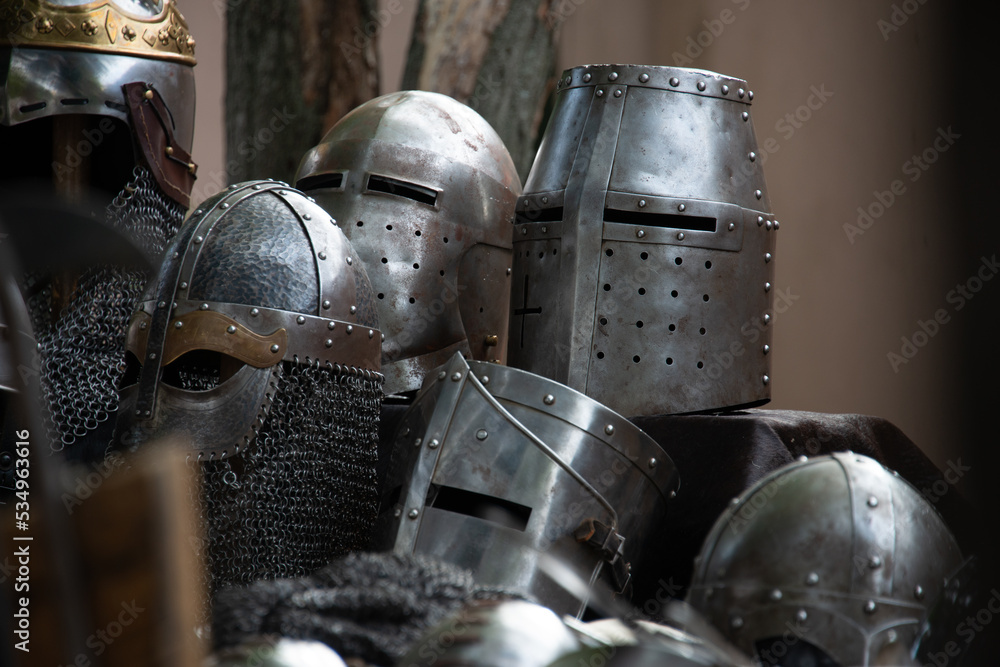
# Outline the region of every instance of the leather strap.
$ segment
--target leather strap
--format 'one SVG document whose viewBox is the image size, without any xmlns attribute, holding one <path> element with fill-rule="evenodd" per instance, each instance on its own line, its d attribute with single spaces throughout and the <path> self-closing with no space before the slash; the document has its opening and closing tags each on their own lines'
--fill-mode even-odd
<svg viewBox="0 0 1000 667">
<path fill-rule="evenodd" d="M 625 595 L 629 595 L 631 591 L 631 565 L 624 560 L 624 546 L 625 538 L 616 532 L 612 528 L 593 518 L 586 518 L 574 532 L 574 537 L 578 542 L 588 545 L 598 552 L 607 565 L 617 593 Z"/>
<path fill-rule="evenodd" d="M 171 114 L 159 93 L 154 87 L 143 82 L 133 82 L 122 86 L 130 113 L 133 134 L 154 177 L 165 194 L 186 208 L 190 207 L 190 195 L 196 176 L 197 166 L 192 162 L 190 153 L 175 142 Z"/>
</svg>

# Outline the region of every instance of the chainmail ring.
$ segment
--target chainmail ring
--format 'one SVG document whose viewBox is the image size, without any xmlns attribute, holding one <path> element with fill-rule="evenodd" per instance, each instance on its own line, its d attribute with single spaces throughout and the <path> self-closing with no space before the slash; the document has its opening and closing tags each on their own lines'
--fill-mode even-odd
<svg viewBox="0 0 1000 667">
<path fill-rule="evenodd" d="M 149 277 L 145 272 L 111 265 L 91 267 L 75 278 L 68 303 L 54 319 L 52 287 L 47 276 L 28 276 L 25 282 L 45 285 L 27 300 L 38 345 L 40 380 L 47 431 L 54 450 L 76 446 L 75 450 L 86 447 L 87 452 L 76 452 L 79 458 L 101 458 L 108 442 L 88 442 L 91 434 L 116 413 L 119 404 L 118 385 L 125 368 L 125 338 L 129 321 Z M 150 254 L 160 254 L 177 231 L 185 213 L 183 207 L 163 195 L 150 172 L 144 167 L 136 166 L 130 181 L 106 209 L 106 221 Z"/>
</svg>

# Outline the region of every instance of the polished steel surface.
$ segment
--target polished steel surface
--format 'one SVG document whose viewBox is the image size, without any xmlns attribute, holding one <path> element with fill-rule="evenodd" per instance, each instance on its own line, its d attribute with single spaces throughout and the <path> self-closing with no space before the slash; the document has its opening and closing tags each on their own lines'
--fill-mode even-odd
<svg viewBox="0 0 1000 667">
<path fill-rule="evenodd" d="M 139 81 L 150 83 L 159 92 L 171 114 L 175 140 L 190 153 L 193 139 L 195 111 L 195 81 L 192 67 L 184 64 L 125 55 L 67 50 L 0 47 L 0 69 L 7 76 L 0 88 L 0 124 L 9 126 L 44 117 L 66 114 L 85 114 L 109 116 L 130 125 L 128 109 L 122 88 L 123 84 Z"/>
<path fill-rule="evenodd" d="M 558 83 L 553 112 L 518 205 L 515 229 L 508 364 L 568 384 L 627 416 L 693 412 L 761 404 L 770 398 L 770 316 L 773 299 L 775 229 L 749 112 L 752 95 L 744 81 L 700 70 L 628 65 L 596 65 L 568 69 Z M 625 384 L 640 390 L 620 391 Z"/>
<path fill-rule="evenodd" d="M 929 604 L 939 595 L 945 577 L 962 563 L 955 539 L 930 504 L 906 482 L 871 458 L 847 452 L 795 462 L 776 470 L 735 500 L 714 525 L 696 561 L 688 600 L 742 650 L 753 653 L 755 644 L 809 642 L 843 665 L 877 665 L 876 657 L 913 644 Z"/>
<path fill-rule="evenodd" d="M 427 372 L 446 362 L 457 349 L 476 359 L 502 362 L 506 359 L 511 256 L 511 225 L 520 182 L 508 152 L 494 130 L 477 113 L 447 96 L 419 91 L 401 91 L 366 102 L 343 118 L 303 159 L 296 176 L 296 186 L 311 194 L 339 223 L 364 262 L 377 295 L 381 326 L 386 335 L 382 359 L 386 394 L 417 390 Z"/>
<path fill-rule="evenodd" d="M 622 417 L 580 393 L 539 376 L 495 364 L 465 360 L 457 353 L 449 363 L 430 373 L 397 432 L 373 548 L 432 555 L 473 571 L 480 582 L 526 591 L 558 613 L 581 615 L 588 601 L 557 584 L 538 564 L 543 553 L 559 557 L 587 583 L 601 578 L 618 591 L 628 588 L 627 578 L 643 569 L 644 545 L 661 530 L 667 502 L 678 485 L 677 469 L 655 441 Z M 610 528 L 604 548 L 578 541 L 574 534 L 590 518 Z"/>
</svg>

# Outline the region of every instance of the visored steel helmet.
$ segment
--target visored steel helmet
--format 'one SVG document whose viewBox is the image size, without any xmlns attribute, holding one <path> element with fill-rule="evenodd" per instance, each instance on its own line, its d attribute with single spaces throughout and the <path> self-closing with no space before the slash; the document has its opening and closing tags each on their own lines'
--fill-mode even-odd
<svg viewBox="0 0 1000 667">
<path fill-rule="evenodd" d="M 633 576 L 642 582 L 646 546 L 661 529 L 666 506 L 679 484 L 675 466 L 654 440 L 619 415 L 578 392 L 533 374 L 487 362 L 467 361 L 457 352 L 450 362 L 431 373 L 401 423 L 396 438 L 372 547 L 402 554 L 424 553 L 473 571 L 478 582 L 527 592 L 558 613 L 581 615 L 588 602 L 556 583 L 539 565 L 542 551 L 560 558 L 586 583 L 602 576 L 616 592 L 629 593 Z"/>
<path fill-rule="evenodd" d="M 386 338 L 382 356 L 387 395 L 419 389 L 426 373 L 447 361 L 457 351 L 478 360 L 505 361 L 511 255 L 511 224 L 520 182 L 508 152 L 492 127 L 472 109 L 446 96 L 431 92 L 405 91 L 382 96 L 358 107 L 338 122 L 317 146 L 305 154 L 296 176 L 296 186 L 312 195 L 340 224 L 365 263 L 377 295 L 380 318 Z"/>
<path fill-rule="evenodd" d="M 376 508 L 375 471 L 378 417 L 381 404 L 380 336 L 371 285 L 349 242 L 324 211 L 304 195 L 281 183 L 261 181 L 240 184 L 204 202 L 190 217 L 167 250 L 166 259 L 131 320 L 127 343 L 132 365 L 125 378 L 116 437 L 121 446 L 134 447 L 154 437 L 173 435 L 188 440 L 204 475 L 203 501 L 210 539 L 213 586 L 303 574 L 352 549 L 364 547 Z"/>
<path fill-rule="evenodd" d="M 558 83 L 554 108 L 516 213 L 508 364 L 567 384 L 626 416 L 692 412 L 765 403 L 770 397 L 770 326 L 776 221 L 772 217 L 750 114 L 752 95 L 745 81 L 701 70 L 631 65 L 594 65 L 568 69 Z M 620 391 L 624 384 L 639 390 Z"/>
<path fill-rule="evenodd" d="M 908 652 L 920 632 L 923 617 L 943 586 L 945 578 L 963 562 L 956 541 L 934 509 L 912 486 L 871 458 L 847 452 L 817 457 L 784 466 L 770 474 L 732 502 L 712 528 L 697 558 L 688 600 L 741 649 L 776 664 L 799 664 L 792 655 L 835 661 L 839 665 L 884 665 L 886 657 Z"/>
</svg>

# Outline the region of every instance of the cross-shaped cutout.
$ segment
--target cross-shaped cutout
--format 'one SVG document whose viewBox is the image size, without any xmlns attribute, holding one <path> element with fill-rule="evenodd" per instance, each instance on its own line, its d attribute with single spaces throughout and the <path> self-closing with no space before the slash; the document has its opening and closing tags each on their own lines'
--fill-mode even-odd
<svg viewBox="0 0 1000 667">
<path fill-rule="evenodd" d="M 539 307 L 528 307 L 529 283 L 529 276 L 525 274 L 524 278 L 523 301 L 523 307 L 515 309 L 514 316 L 521 316 L 520 343 L 520 348 L 524 347 L 525 316 L 529 314 L 541 314 L 543 308 Z"/>
</svg>

